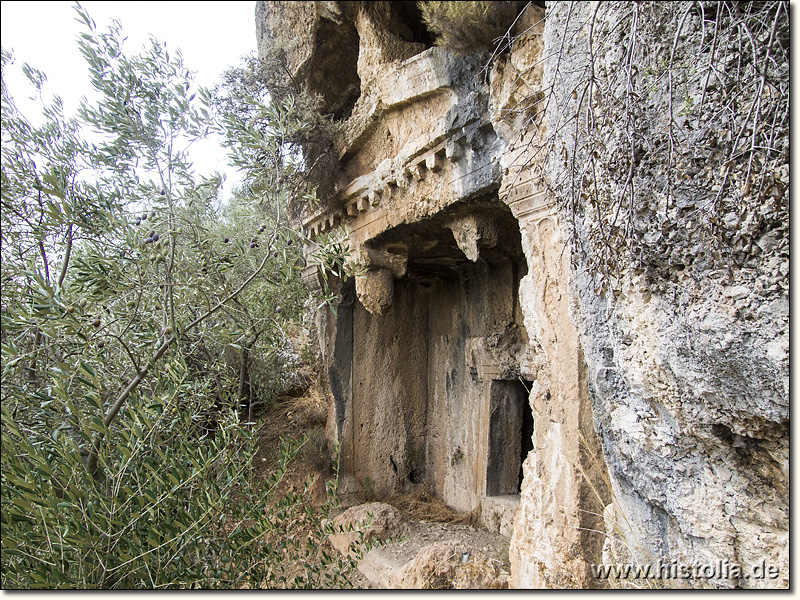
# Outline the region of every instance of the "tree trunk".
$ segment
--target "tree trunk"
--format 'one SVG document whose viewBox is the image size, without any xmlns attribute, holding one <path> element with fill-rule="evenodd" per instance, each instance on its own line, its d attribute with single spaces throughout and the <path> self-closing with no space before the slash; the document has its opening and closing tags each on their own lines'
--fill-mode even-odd
<svg viewBox="0 0 800 600">
<path fill-rule="evenodd" d="M 242 352 L 239 375 L 238 397 L 240 401 L 240 407 L 244 409 L 244 400 L 248 397 L 248 406 L 249 404 L 249 395 L 248 390 L 249 370 L 248 368 L 250 347 L 245 347 Z M 248 407 L 248 413 L 249 411 L 249 406 Z"/>
</svg>

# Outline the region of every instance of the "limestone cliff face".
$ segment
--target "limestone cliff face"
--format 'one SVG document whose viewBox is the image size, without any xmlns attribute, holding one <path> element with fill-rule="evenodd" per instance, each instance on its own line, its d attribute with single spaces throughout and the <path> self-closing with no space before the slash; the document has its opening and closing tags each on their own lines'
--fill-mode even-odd
<svg viewBox="0 0 800 600">
<path fill-rule="evenodd" d="M 593 577 L 591 564 L 603 562 L 710 564 L 720 560 L 750 568 L 764 560 L 781 574 L 776 578 L 694 578 L 652 582 L 665 587 L 779 587 L 788 585 L 788 284 L 787 129 L 781 122 L 783 25 L 778 11 L 758 17 L 777 24 L 763 33 L 768 50 L 753 51 L 754 60 L 771 59 L 769 82 L 738 90 L 737 102 L 748 103 L 751 127 L 731 110 L 731 79 L 712 80 L 713 69 L 687 70 L 696 47 L 710 53 L 711 15 L 692 13 L 681 4 L 547 3 L 547 10 L 529 4 L 513 26 L 513 46 L 490 62 L 486 53 L 459 57 L 433 45 L 414 2 L 258 2 L 256 13 L 261 53 L 283 48 L 290 72 L 323 98 L 323 109 L 343 121 L 343 133 L 337 141 L 338 170 L 325 208 L 305 215 L 303 227 L 310 240 L 343 224 L 350 230 L 351 258 L 364 275 L 339 283 L 339 307 L 315 315 L 334 400 L 328 430 L 341 445 L 345 492 L 384 496 L 424 485 L 456 509 L 480 509 L 484 525 L 511 537 L 512 587 L 604 587 L 609 582 Z M 749 135 L 752 156 L 764 130 L 772 150 L 747 163 L 735 145 Z M 727 62 L 733 60 L 732 42 L 719 33 L 716 47 Z M 750 17 L 718 11 L 715 22 Z M 320 279 L 311 266 L 305 274 L 312 288 Z M 731 115 L 725 129 L 709 115 Z M 662 70 L 667 61 L 684 69 Z"/>
<path fill-rule="evenodd" d="M 788 297 L 788 206 L 783 196 L 788 174 L 788 130 L 773 131 L 774 151 L 755 157 L 759 170 L 748 172 L 748 161 L 740 151 L 752 144 L 734 141 L 738 132 L 770 126 L 751 122 L 756 109 L 772 111 L 769 118 L 781 118 L 780 101 L 770 106 L 758 97 L 759 79 L 747 80 L 748 62 L 755 53 L 762 68 L 767 38 L 738 64 L 739 80 L 721 74 L 719 82 L 707 65 L 724 64 L 732 69 L 736 52 L 723 44 L 716 59 L 708 58 L 710 31 L 703 32 L 702 15 L 676 8 L 669 14 L 649 14 L 651 6 L 596 11 L 594 6 L 580 3 L 571 8 L 556 4 L 548 13 L 544 35 L 545 47 L 565 43 L 573 75 L 554 76 L 554 64 L 543 65 L 555 94 L 582 93 L 581 75 L 594 64 L 601 92 L 624 100 L 627 71 L 623 52 L 630 47 L 622 32 L 615 46 L 604 42 L 603 31 L 636 27 L 652 53 L 692 66 L 683 73 L 694 77 L 679 89 L 673 80 L 672 125 L 669 118 L 668 86 L 658 87 L 658 75 L 681 77 L 676 73 L 641 74 L 639 91 L 653 85 L 651 94 L 638 98 L 627 117 L 636 120 L 636 140 L 624 139 L 626 112 L 595 105 L 596 119 L 608 119 L 591 133 L 607 145 L 593 165 L 597 181 L 617 179 L 615 192 L 623 197 L 626 172 L 613 163 L 630 143 L 636 146 L 636 203 L 630 221 L 639 239 L 617 270 L 623 276 L 601 295 L 592 259 L 601 253 L 595 216 L 587 209 L 578 216 L 577 232 L 587 243 L 586 253 L 577 256 L 570 287 L 588 371 L 595 425 L 613 484 L 615 503 L 606 516 L 631 523 L 626 536 L 636 541 L 634 554 L 710 564 L 719 559 L 752 566 L 763 559 L 780 569 L 779 578 L 694 581 L 691 585 L 765 587 L 788 585 L 788 466 L 789 462 Z M 786 65 L 777 61 L 766 74 L 778 95 Z M 737 117 L 717 118 L 734 92 L 742 108 Z M 563 162 L 549 163 L 549 180 L 569 180 Z M 773 45 L 783 24 L 780 15 L 764 13 L 773 29 Z M 595 33 L 591 54 L 587 38 L 574 35 L 591 24 Z M 572 144 L 566 136 L 556 135 L 555 144 Z M 554 110 L 547 118 L 550 128 L 559 120 Z M 724 24 L 722 13 L 704 25 Z M 781 56 L 777 43 L 767 51 Z M 581 143 L 592 143 L 585 132 Z"/>
</svg>

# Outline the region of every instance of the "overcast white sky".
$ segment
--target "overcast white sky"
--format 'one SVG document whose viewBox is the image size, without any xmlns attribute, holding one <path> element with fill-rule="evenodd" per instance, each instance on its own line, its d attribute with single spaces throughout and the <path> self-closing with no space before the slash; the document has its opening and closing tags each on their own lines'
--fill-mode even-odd
<svg viewBox="0 0 800 600">
<path fill-rule="evenodd" d="M 141 1 L 120 2 L 90 1 L 81 2 L 101 30 L 105 30 L 113 18 L 119 20 L 128 39 L 124 46 L 130 51 L 138 51 L 151 34 L 167 44 L 168 50 L 181 49 L 187 67 L 197 72 L 197 84 L 213 87 L 226 67 L 238 65 L 240 57 L 256 50 L 255 19 L 255 1 L 199 2 Z M 79 51 L 75 40 L 82 26 L 75 19 L 72 1 L 42 1 L 32 2 L 4 0 L 0 3 L 2 14 L 0 21 L 2 47 L 14 52 L 15 66 L 6 76 L 6 80 L 21 110 L 27 115 L 29 106 L 23 100 L 29 96 L 29 89 L 19 69 L 24 61 L 45 72 L 49 80 L 44 91 L 61 95 L 68 113 L 74 113 L 82 96 L 92 94 L 92 89 L 88 80 L 86 63 Z M 224 151 L 213 141 L 193 146 L 192 156 L 198 174 L 209 174 L 215 170 L 228 173 L 229 180 L 237 176 L 225 165 Z"/>
</svg>

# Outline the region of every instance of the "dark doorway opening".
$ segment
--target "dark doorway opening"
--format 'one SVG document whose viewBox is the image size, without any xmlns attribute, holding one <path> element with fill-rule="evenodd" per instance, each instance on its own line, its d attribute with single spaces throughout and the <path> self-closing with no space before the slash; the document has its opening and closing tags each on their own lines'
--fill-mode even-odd
<svg viewBox="0 0 800 600">
<path fill-rule="evenodd" d="M 531 406 L 528 397 L 531 386 L 531 382 L 518 382 L 524 390 L 522 404 L 522 421 L 520 453 L 520 464 L 518 472 L 517 493 L 521 490 L 523 475 L 523 463 L 529 454 L 533 449 L 533 436 L 534 424 Z"/>
<path fill-rule="evenodd" d="M 519 494 L 523 477 L 522 463 L 533 448 L 532 438 L 534 422 L 528 398 L 528 393 L 531 383 L 523 380 L 493 380 L 490 386 L 490 417 L 487 456 L 486 495 L 491 496 Z"/>
</svg>

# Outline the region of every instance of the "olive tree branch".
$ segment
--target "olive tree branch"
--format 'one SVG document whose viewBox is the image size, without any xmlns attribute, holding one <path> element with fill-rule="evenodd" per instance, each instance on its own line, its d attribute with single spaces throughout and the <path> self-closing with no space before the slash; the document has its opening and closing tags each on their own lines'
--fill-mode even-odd
<svg viewBox="0 0 800 600">
<path fill-rule="evenodd" d="M 110 426 L 125 403 L 133 392 L 146 377 L 151 368 L 160 360 L 167 351 L 172 343 L 177 339 L 177 332 L 173 332 L 165 340 L 119 396 L 104 418 L 104 425 L 106 429 Z M 258 267 L 237 289 L 193 321 L 183 329 L 183 332 L 189 331 L 216 312 L 242 291 L 255 279 L 265 266 L 271 254 L 271 249 L 277 237 L 278 226 L 276 226 L 264 257 Z M 86 469 L 90 475 L 94 476 L 97 470 L 98 454 L 104 435 L 99 432 L 95 437 L 86 465 Z"/>
</svg>

